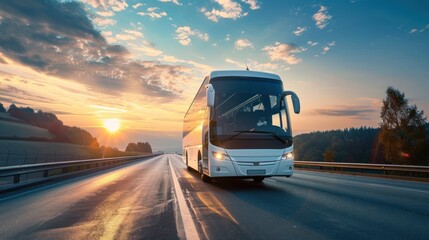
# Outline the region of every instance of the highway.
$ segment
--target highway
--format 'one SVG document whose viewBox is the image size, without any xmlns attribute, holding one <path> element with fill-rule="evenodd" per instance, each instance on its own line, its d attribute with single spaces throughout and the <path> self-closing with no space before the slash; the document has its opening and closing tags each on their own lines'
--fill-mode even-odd
<svg viewBox="0 0 429 240">
<path fill-rule="evenodd" d="M 162 155 L 107 170 L 49 184 L 0 196 L 0 239 L 205 239 L 429 239 L 429 184 L 423 183 L 336 174 L 298 171 L 291 178 L 277 177 L 267 179 L 262 183 L 256 183 L 251 180 L 229 179 L 217 180 L 209 184 L 203 183 L 196 172 L 188 172 L 179 155 Z"/>
</svg>

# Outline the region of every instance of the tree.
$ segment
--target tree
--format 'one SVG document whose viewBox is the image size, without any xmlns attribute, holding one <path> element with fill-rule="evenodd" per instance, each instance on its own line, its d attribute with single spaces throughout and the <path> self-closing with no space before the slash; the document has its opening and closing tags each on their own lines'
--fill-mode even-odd
<svg viewBox="0 0 429 240">
<path fill-rule="evenodd" d="M 6 111 L 6 110 L 3 105 L 4 104 L 0 103 L 0 112 L 1 112 L 5 113 Z"/>
<path fill-rule="evenodd" d="M 129 143 L 127 146 L 125 151 L 130 152 L 137 152 L 152 153 L 152 149 L 150 144 L 147 142 L 140 142 L 136 143 Z"/>
<path fill-rule="evenodd" d="M 389 86 L 386 91 L 386 99 L 383 100 L 383 105 L 381 111 L 381 118 L 382 122 L 380 124 L 381 129 L 380 136 L 380 143 L 383 144 L 386 161 L 395 164 L 420 164 L 425 157 L 426 133 L 424 125 L 426 124 L 426 118 L 423 111 L 417 109 L 416 105 L 409 105 L 408 100 L 399 90 Z"/>
<path fill-rule="evenodd" d="M 335 151 L 327 149 L 323 154 L 324 160 L 326 162 L 334 162 L 335 160 L 336 155 Z"/>
</svg>

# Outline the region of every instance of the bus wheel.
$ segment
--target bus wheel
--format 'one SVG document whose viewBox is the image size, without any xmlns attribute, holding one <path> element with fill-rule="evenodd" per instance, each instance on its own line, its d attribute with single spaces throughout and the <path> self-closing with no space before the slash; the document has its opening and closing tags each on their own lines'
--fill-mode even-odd
<svg viewBox="0 0 429 240">
<path fill-rule="evenodd" d="M 203 173 L 202 172 L 201 177 L 202 181 L 206 183 L 208 183 L 212 181 L 212 178 Z"/>
<path fill-rule="evenodd" d="M 186 151 L 186 162 L 187 170 L 190 171 L 193 169 L 188 165 L 188 155 Z"/>
<path fill-rule="evenodd" d="M 203 169 L 201 164 L 199 164 L 199 170 L 200 176 L 203 182 L 207 183 L 211 182 L 212 178 L 203 173 Z"/>
<path fill-rule="evenodd" d="M 262 183 L 264 179 L 264 177 L 255 177 L 253 178 L 254 182 L 258 183 Z"/>
</svg>

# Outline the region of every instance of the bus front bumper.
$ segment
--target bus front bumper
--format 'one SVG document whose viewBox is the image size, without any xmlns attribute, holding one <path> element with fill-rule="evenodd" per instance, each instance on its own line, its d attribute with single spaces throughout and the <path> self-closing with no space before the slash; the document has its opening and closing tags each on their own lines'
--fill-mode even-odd
<svg viewBox="0 0 429 240">
<path fill-rule="evenodd" d="M 243 161 L 226 160 L 222 161 L 218 161 L 214 162 L 210 168 L 210 177 L 245 177 L 268 176 L 289 176 L 293 175 L 293 160 L 279 160 L 259 162 L 255 161 Z"/>
</svg>

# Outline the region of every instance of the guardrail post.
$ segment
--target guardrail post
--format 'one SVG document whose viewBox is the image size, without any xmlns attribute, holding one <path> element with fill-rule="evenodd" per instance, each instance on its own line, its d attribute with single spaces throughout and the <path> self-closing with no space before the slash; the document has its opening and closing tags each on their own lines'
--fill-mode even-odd
<svg viewBox="0 0 429 240">
<path fill-rule="evenodd" d="M 20 174 L 15 174 L 14 177 L 13 183 L 15 184 L 20 182 Z"/>
<path fill-rule="evenodd" d="M 48 177 L 48 174 L 49 170 L 44 170 L 43 172 L 43 176 L 44 178 Z"/>
<path fill-rule="evenodd" d="M 10 153 L 8 149 L 6 160 L 6 166 L 8 166 L 9 154 Z"/>
</svg>

